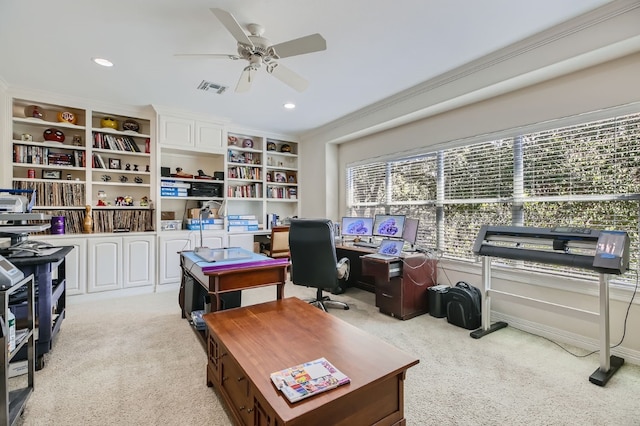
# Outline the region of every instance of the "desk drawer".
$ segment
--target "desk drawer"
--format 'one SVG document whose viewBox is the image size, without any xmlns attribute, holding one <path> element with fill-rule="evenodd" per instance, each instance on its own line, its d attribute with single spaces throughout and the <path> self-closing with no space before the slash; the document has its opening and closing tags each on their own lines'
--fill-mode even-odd
<svg viewBox="0 0 640 426">
<path fill-rule="evenodd" d="M 389 281 L 383 282 L 380 281 L 376 282 L 376 304 L 381 312 L 389 314 L 393 316 L 402 316 L 402 293 L 401 280 L 398 278 L 394 278 Z"/>
<path fill-rule="evenodd" d="M 253 410 L 249 410 L 250 397 L 249 396 L 250 383 L 248 378 L 232 357 L 227 356 L 222 358 L 220 363 L 221 381 L 221 386 L 223 390 L 228 396 L 232 404 L 234 410 L 242 416 L 245 423 L 249 424 L 250 414 Z"/>
</svg>

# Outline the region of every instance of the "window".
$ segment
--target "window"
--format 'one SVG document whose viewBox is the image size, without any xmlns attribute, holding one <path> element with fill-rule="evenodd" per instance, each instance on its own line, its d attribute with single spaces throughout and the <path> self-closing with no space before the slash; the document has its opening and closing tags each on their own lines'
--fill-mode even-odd
<svg viewBox="0 0 640 426">
<path fill-rule="evenodd" d="M 630 272 L 616 279 L 625 282 L 634 283 L 639 254 L 638 231 L 640 224 L 640 113 L 524 134 L 511 138 L 487 141 L 407 158 L 347 167 L 347 214 L 371 216 L 377 213 L 397 213 L 420 219 L 420 235 L 416 244 L 440 249 L 445 257 L 467 260 L 475 259 L 471 249 L 481 224 L 550 227 L 562 225 L 628 231 L 631 241 Z M 566 267 L 504 260 L 505 264 L 551 272 L 593 277 L 595 273 Z"/>
</svg>

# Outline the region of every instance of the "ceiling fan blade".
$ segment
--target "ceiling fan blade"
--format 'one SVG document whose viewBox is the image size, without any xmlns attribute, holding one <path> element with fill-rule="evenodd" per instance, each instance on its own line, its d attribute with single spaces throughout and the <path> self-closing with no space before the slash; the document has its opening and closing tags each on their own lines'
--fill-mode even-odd
<svg viewBox="0 0 640 426">
<path fill-rule="evenodd" d="M 211 8 L 212 13 L 215 15 L 226 28 L 239 43 L 245 44 L 253 47 L 253 44 L 245 32 L 234 17 L 230 13 L 218 8 Z"/>
<path fill-rule="evenodd" d="M 318 51 L 326 50 L 326 40 L 318 33 L 281 43 L 271 46 L 279 58 L 284 58 L 299 55 L 310 53 Z"/>
<path fill-rule="evenodd" d="M 252 82 L 254 77 L 255 71 L 256 70 L 249 66 L 244 69 L 236 86 L 235 91 L 239 93 L 247 92 L 251 87 Z"/>
<path fill-rule="evenodd" d="M 174 56 L 181 57 L 194 57 L 211 58 L 215 59 L 216 58 L 226 58 L 234 60 L 236 60 L 240 59 L 240 56 L 231 54 L 188 54 L 184 53 L 186 54 L 174 54 Z"/>
<path fill-rule="evenodd" d="M 267 67 L 267 71 L 284 83 L 296 90 L 301 92 L 307 89 L 309 85 L 309 82 L 299 75 L 293 71 L 289 69 L 278 63 L 271 61 Z"/>
</svg>

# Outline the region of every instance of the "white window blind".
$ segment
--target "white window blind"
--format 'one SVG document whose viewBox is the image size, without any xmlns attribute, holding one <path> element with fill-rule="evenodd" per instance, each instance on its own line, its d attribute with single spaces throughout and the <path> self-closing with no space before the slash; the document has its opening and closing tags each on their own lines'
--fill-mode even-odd
<svg viewBox="0 0 640 426">
<path fill-rule="evenodd" d="M 568 226 L 627 231 L 631 239 L 630 272 L 615 280 L 633 284 L 638 267 L 640 214 L 640 113 L 521 135 L 515 138 L 489 141 L 409 158 L 357 166 L 347 168 L 348 213 L 370 216 L 380 213 L 404 214 L 421 220 L 419 244 L 441 248 L 447 257 L 471 260 L 475 258 L 471 249 L 481 225 L 517 225 L 543 227 Z M 520 268 L 535 269 L 549 272 L 594 277 L 595 273 L 562 266 L 504 260 L 505 264 Z M 440 209 L 442 218 L 438 224 L 435 217 Z M 437 153 L 443 161 L 438 164 Z M 442 181 L 438 186 L 438 175 Z"/>
</svg>

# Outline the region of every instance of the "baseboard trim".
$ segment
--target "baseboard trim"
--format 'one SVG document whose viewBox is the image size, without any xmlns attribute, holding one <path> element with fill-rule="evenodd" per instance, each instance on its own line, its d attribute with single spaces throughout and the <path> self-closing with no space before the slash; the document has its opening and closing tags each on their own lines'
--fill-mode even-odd
<svg viewBox="0 0 640 426">
<path fill-rule="evenodd" d="M 560 344 L 565 343 L 582 349 L 588 352 L 600 349 L 600 344 L 598 340 L 590 338 L 563 330 L 551 327 L 498 312 L 492 311 L 491 316 L 491 322 L 503 321 L 508 323 L 510 327 L 533 334 L 534 335 L 544 337 Z M 625 361 L 636 365 L 640 365 L 640 351 L 628 349 L 622 346 L 611 349 L 611 354 L 625 359 Z M 618 342 L 611 342 L 614 344 Z"/>
</svg>

